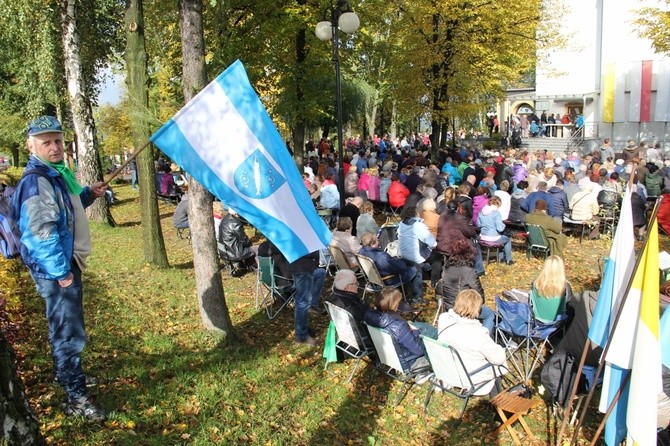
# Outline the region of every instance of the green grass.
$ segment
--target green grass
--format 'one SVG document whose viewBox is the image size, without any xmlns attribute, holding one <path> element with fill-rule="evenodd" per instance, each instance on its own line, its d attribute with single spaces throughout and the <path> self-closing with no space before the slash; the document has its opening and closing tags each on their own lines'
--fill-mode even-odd
<svg viewBox="0 0 670 446">
<path fill-rule="evenodd" d="M 172 206 L 160 203 L 165 240 L 171 268 L 160 270 L 143 263 L 138 195 L 126 185 L 115 189 L 120 199 L 112 210 L 119 227 L 92 226 L 94 248 L 85 277 L 85 306 L 87 329 L 90 339 L 84 354 L 84 368 L 102 382 L 92 393 L 112 415 L 104 425 L 64 416 L 60 407 L 65 393 L 53 382 L 43 305 L 29 281 L 25 282 L 22 335 L 15 346 L 21 360 L 20 369 L 30 401 L 42 424 L 42 431 L 52 445 L 217 445 L 221 444 L 300 445 L 364 444 L 369 445 L 414 444 L 513 444 L 507 432 L 494 439 L 487 434 L 496 427 L 492 410 L 485 399 L 473 399 L 462 423 L 456 422 L 461 402 L 450 395 L 435 395 L 425 416 L 422 408 L 427 386 L 413 388 L 397 409 L 392 405 L 401 385 L 373 372 L 370 366 L 363 367 L 350 384 L 344 382 L 354 364 L 333 364 L 325 371 L 320 347 L 312 349 L 294 344 L 292 310 L 284 310 L 276 320 L 268 321 L 265 313 L 254 308 L 255 274 L 234 278 L 223 272 L 224 290 L 237 338 L 227 343 L 203 330 L 197 304 L 189 241 L 178 238 L 171 225 Z M 571 238 L 566 257 L 570 280 L 577 289 L 596 289 L 600 280 L 597 259 L 605 254 L 608 241 L 585 241 L 583 245 Z M 516 250 L 514 267 L 491 264 L 483 281 L 489 302 L 504 288 L 527 287 L 543 263 L 535 258 L 527 262 L 524 252 Z M 555 435 L 556 424 L 541 401 L 527 418 L 535 435 L 545 443 Z M 327 318 L 312 323 L 322 341 L 326 334 Z M 431 302 L 420 317 L 431 321 L 436 307 Z M 600 416 L 589 417 L 586 435 L 590 435 Z"/>
</svg>

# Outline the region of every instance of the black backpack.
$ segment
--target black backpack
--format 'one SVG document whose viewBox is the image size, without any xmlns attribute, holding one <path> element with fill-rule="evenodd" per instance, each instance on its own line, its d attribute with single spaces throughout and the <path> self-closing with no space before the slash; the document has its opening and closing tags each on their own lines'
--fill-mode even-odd
<svg viewBox="0 0 670 446">
<path fill-rule="evenodd" d="M 567 406 L 569 396 L 572 390 L 577 374 L 578 362 L 574 356 L 564 351 L 558 351 L 549 359 L 543 367 L 541 373 L 541 382 L 545 389 L 545 393 L 544 397 L 551 403 L 556 403 L 563 407 Z M 586 383 L 581 374 L 577 393 L 584 393 L 586 389 Z"/>
</svg>

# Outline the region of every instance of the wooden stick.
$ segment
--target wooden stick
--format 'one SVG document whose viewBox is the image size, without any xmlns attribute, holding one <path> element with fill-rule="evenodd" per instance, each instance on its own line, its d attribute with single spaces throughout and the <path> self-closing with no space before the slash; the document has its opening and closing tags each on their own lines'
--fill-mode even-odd
<svg viewBox="0 0 670 446">
<path fill-rule="evenodd" d="M 600 424 L 589 446 L 594 446 L 600 435 L 609 417 L 620 397 L 623 391 L 629 380 L 631 375 L 630 371 L 626 375 L 612 401 L 608 407 L 603 419 Z"/>
<path fill-rule="evenodd" d="M 121 173 L 124 168 L 131 162 L 147 147 L 151 144 L 151 141 L 149 140 L 142 146 L 133 153 L 119 168 L 114 171 L 111 175 L 102 185 L 106 186 L 120 173 Z"/>
<path fill-rule="evenodd" d="M 568 401 L 569 401 L 568 406 L 564 412 L 563 418 L 559 432 L 557 438 L 556 445 L 561 445 L 562 443 L 563 434 L 570 418 L 571 413 L 573 406 L 573 401 L 578 389 L 579 385 L 579 378 L 584 366 L 586 358 L 590 344 L 590 340 L 587 336 L 579 364 L 574 382 L 572 386 Z"/>
</svg>

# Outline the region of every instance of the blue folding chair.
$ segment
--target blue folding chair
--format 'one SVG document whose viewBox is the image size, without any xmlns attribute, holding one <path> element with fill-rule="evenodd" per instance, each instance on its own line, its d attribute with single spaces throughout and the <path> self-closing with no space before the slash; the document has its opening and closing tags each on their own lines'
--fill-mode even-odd
<svg viewBox="0 0 670 446">
<path fill-rule="evenodd" d="M 554 322 L 548 323 L 539 322 L 534 316 L 532 307 L 530 302 L 510 301 L 496 295 L 496 303 L 497 321 L 495 329 L 496 341 L 502 344 L 507 349 L 508 355 L 508 360 L 521 382 L 525 382 L 530 379 L 539 363 L 544 362 L 544 350 L 546 346 L 553 349 L 550 338 L 564 327 L 567 317 L 567 313 L 560 313 Z"/>
</svg>

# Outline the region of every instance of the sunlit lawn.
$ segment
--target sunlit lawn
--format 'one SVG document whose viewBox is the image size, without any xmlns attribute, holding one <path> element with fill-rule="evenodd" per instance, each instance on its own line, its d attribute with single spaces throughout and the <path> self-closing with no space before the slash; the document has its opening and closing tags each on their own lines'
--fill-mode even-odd
<svg viewBox="0 0 670 446">
<path fill-rule="evenodd" d="M 104 425 L 64 417 L 60 406 L 65 395 L 53 379 L 42 301 L 33 291 L 31 281 L 26 282 L 24 326 L 16 348 L 21 359 L 21 371 L 30 401 L 42 424 L 43 433 L 52 444 L 73 445 L 212 445 L 221 444 L 318 445 L 345 444 L 389 445 L 513 444 L 507 432 L 494 439 L 489 434 L 496 426 L 494 411 L 485 399 L 472 399 L 462 423 L 456 421 L 462 403 L 455 396 L 434 395 L 427 415 L 422 411 L 427 386 L 414 387 L 396 409 L 392 404 L 401 386 L 365 366 L 348 385 L 345 381 L 354 364 L 333 364 L 325 371 L 321 352 L 327 326 L 326 317 L 312 322 L 322 344 L 315 349 L 294 344 L 292 310 L 286 310 L 276 319 L 269 322 L 264 312 L 254 309 L 255 273 L 236 279 L 223 271 L 225 293 L 237 337 L 227 342 L 202 330 L 195 292 L 189 241 L 178 238 L 171 224 L 173 205 L 160 203 L 166 245 L 172 267 L 163 271 L 143 263 L 138 194 L 126 186 L 116 186 L 119 201 L 112 210 L 119 227 L 111 228 L 93 225 L 94 250 L 85 279 L 85 302 L 87 329 L 90 339 L 84 355 L 85 368 L 102 382 L 93 392 L 103 407 L 113 412 Z M 599 259 L 605 254 L 610 241 L 583 241 L 571 237 L 565 256 L 569 279 L 577 291 L 599 287 Z M 515 249 L 516 266 L 490 264 L 483 281 L 490 306 L 495 295 L 508 287 L 527 288 L 543 263 L 539 259 L 526 260 L 525 250 Z M 527 418 L 532 430 L 544 445 L 553 440 L 557 423 L 538 396 L 539 403 Z M 435 305 L 431 301 L 419 317 L 429 321 L 434 317 Z M 601 416 L 589 416 L 586 434 L 589 438 Z"/>
</svg>

